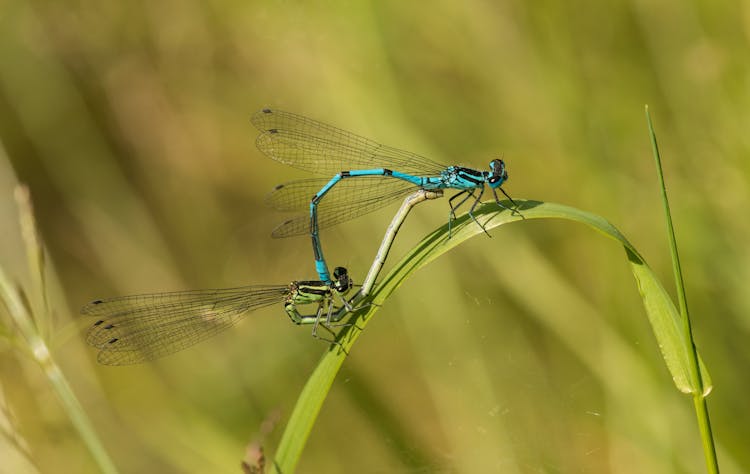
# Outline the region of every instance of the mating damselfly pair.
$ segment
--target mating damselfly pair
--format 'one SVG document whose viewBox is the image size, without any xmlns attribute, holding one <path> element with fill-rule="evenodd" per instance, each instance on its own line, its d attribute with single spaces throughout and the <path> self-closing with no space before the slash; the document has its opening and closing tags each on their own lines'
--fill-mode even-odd
<svg viewBox="0 0 750 474">
<path fill-rule="evenodd" d="M 309 215 L 285 221 L 272 232 L 275 238 L 309 233 L 312 239 L 314 260 L 319 280 L 293 282 L 287 285 L 263 285 L 224 289 L 147 294 L 97 300 L 83 307 L 82 313 L 98 318 L 87 335 L 87 342 L 100 350 L 98 360 L 104 364 L 119 365 L 143 362 L 177 352 L 232 326 L 252 310 L 276 303 L 284 303 L 285 311 L 295 324 L 312 324 L 315 336 L 319 325 L 330 331 L 348 313 L 354 310 L 371 290 L 401 225 L 413 206 L 426 200 L 440 198 L 446 188 L 460 191 L 449 199 L 449 227 L 456 217 L 455 210 L 473 197 L 468 215 L 483 229 L 472 213 L 480 201 L 487 184 L 500 208 L 511 209 L 498 199 L 496 190 L 500 189 L 514 207 L 514 202 L 500 186 L 509 178 L 502 159 L 491 160 L 489 172 L 458 166 L 445 166 L 409 152 L 390 147 L 299 115 L 270 109 L 262 109 L 253 116 L 252 122 L 262 132 L 256 142 L 259 149 L 274 160 L 311 172 L 326 175 L 328 179 L 307 179 L 278 185 L 269 196 L 268 203 L 279 210 L 309 210 Z M 350 300 L 345 299 L 353 284 L 346 268 L 337 267 L 331 279 L 322 251 L 320 229 L 346 221 L 378 209 L 403 196 L 404 202 L 394 217 L 382 241 L 376 257 L 359 291 Z M 298 308 L 301 304 L 317 307 L 313 314 L 302 315 Z"/>
</svg>

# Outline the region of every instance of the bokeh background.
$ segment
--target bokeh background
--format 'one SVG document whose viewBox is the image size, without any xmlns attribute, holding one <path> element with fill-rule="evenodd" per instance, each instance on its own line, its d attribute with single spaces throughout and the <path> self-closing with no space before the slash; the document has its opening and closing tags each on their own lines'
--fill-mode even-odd
<svg viewBox="0 0 750 474">
<path fill-rule="evenodd" d="M 508 192 L 514 197 L 560 202 L 603 215 L 623 231 L 673 291 L 664 223 L 643 109 L 649 103 L 661 145 L 697 343 L 716 384 L 709 402 L 723 472 L 750 472 L 748 400 L 750 233 L 747 211 L 750 198 L 750 7 L 747 2 L 617 0 L 613 1 L 317 2 L 280 1 L 54 2 L 8 0 L 0 8 L 0 266 L 24 287 L 30 285 L 12 192 L 17 181 L 29 185 L 45 245 L 52 313 L 43 320 L 53 352 L 121 472 L 237 472 L 248 443 L 260 441 L 271 458 L 298 394 L 326 346 L 289 322 L 280 305 L 258 311 L 237 327 L 191 349 L 150 364 L 116 368 L 99 366 L 82 338 L 86 324 L 77 310 L 90 299 L 143 292 L 284 282 L 315 277 L 308 238 L 272 240 L 269 233 L 285 216 L 263 206 L 264 195 L 277 183 L 310 176 L 270 160 L 255 149 L 251 114 L 266 104 L 297 112 L 444 162 L 484 168 L 490 159 L 503 156 L 509 166 Z M 690 399 L 676 391 L 658 351 L 622 248 L 587 229 L 566 222 L 517 223 L 473 239 L 416 274 L 390 299 L 355 347 L 334 385 L 299 465 L 299 472 L 701 473 L 704 463 Z M 96 472 L 96 467 L 36 364 L 18 346 L 13 327 L 3 318 L 2 383 L 3 472 Z M 349 267 L 356 280 L 363 278 L 395 206 L 322 233 L 328 262 Z M 391 254 L 394 260 L 447 218 L 446 201 L 423 204 L 409 218 Z"/>
</svg>

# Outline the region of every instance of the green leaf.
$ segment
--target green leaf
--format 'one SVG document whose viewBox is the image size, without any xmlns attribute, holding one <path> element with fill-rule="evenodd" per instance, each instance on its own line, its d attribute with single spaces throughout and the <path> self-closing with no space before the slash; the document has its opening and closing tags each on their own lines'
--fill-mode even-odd
<svg viewBox="0 0 750 474">
<path fill-rule="evenodd" d="M 484 232 L 467 214 L 453 222 L 450 239 L 447 224 L 427 236 L 408 253 L 377 285 L 368 299 L 369 305 L 352 314 L 338 337 L 339 345 L 331 345 L 324 355 L 301 393 L 276 453 L 274 468 L 279 472 L 293 472 L 324 400 L 340 367 L 354 343 L 377 311 L 392 293 L 414 272 L 468 239 Z M 648 318 L 665 362 L 679 391 L 695 394 L 702 391 L 691 383 L 689 372 L 690 349 L 685 344 L 678 312 L 668 294 L 638 252 L 617 228 L 600 216 L 564 205 L 534 201 L 519 201 L 518 211 L 511 212 L 492 203 L 483 204 L 473 214 L 488 230 L 504 224 L 535 219 L 566 219 L 584 224 L 621 244 L 625 249 L 627 258 L 642 297 Z M 704 364 L 700 361 L 701 376 L 704 384 L 703 397 L 711 391 L 711 380 Z"/>
</svg>

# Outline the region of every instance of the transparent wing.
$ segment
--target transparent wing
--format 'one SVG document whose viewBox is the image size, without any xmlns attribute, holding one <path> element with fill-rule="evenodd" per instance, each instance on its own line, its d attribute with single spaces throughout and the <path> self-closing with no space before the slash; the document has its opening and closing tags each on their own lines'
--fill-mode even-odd
<svg viewBox="0 0 750 474">
<path fill-rule="evenodd" d="M 184 349 L 212 336 L 233 325 L 249 311 L 284 300 L 289 293 L 289 286 L 248 286 L 239 288 L 203 290 L 136 295 L 93 301 L 82 308 L 81 313 L 98 319 L 88 331 L 86 342 L 99 349 L 98 362 L 109 365 L 122 365 L 138 363 L 158 358 Z"/>
<path fill-rule="evenodd" d="M 318 228 L 326 228 L 382 208 L 395 200 L 419 189 L 416 185 L 401 180 L 380 176 L 351 178 L 340 181 L 323 197 L 318 206 Z M 303 211 L 307 213 L 290 219 L 276 227 L 272 233 L 272 237 L 279 238 L 310 233 L 310 216 L 309 211 L 311 198 L 329 181 L 322 179 L 310 179 L 291 182 L 279 185 L 267 196 L 266 201 L 270 206 L 283 211 Z"/>
<path fill-rule="evenodd" d="M 257 147 L 266 155 L 282 163 L 317 174 L 332 176 L 341 171 L 357 169 L 386 168 L 418 176 L 436 176 L 447 166 L 416 154 L 380 144 L 371 140 L 320 122 L 291 113 L 272 109 L 262 109 L 253 115 L 252 122 L 262 133 L 256 140 Z"/>
</svg>

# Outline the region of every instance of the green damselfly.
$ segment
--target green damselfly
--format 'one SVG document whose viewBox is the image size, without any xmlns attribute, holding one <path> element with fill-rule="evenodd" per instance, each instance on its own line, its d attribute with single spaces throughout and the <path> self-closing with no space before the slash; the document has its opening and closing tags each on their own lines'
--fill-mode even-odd
<svg viewBox="0 0 750 474">
<path fill-rule="evenodd" d="M 98 362 L 108 365 L 125 365 L 145 362 L 177 352 L 204 340 L 234 325 L 251 311 L 277 303 L 283 303 L 286 313 L 295 324 L 313 324 L 313 335 L 317 335 L 317 328 L 321 323 L 326 327 L 334 312 L 334 298 L 340 299 L 342 309 L 352 309 L 343 297 L 354 285 L 345 268 L 338 266 L 334 272 L 335 281 L 328 283 L 317 281 L 294 281 L 287 285 L 256 285 L 233 288 L 184 291 L 135 295 L 93 301 L 82 308 L 82 314 L 97 318 L 86 337 L 87 343 L 99 350 Z M 317 310 L 314 314 L 302 315 L 298 307 L 303 305 L 317 305 Z"/>
</svg>

